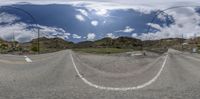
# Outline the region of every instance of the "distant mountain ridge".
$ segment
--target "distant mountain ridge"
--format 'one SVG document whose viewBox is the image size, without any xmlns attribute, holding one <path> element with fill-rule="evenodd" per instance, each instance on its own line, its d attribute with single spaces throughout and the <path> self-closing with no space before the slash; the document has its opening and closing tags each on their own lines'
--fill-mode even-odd
<svg viewBox="0 0 200 99">
<path fill-rule="evenodd" d="M 41 37 L 43 38 L 39 38 L 40 51 L 46 53 L 44 52 L 49 52 L 67 49 L 80 48 L 109 48 L 128 49 L 134 49 L 138 50 L 147 49 L 156 49 L 154 48 L 161 49 L 166 49 L 170 47 L 180 49 L 182 46 L 182 44 L 187 43 L 188 45 L 192 45 L 189 47 L 199 46 L 200 48 L 200 37 L 199 37 L 195 39 L 191 39 L 173 38 L 169 38 L 158 40 L 150 40 L 142 41 L 142 40 L 130 37 L 121 37 L 113 39 L 108 37 L 100 39 L 101 40 L 91 41 L 85 41 L 77 43 L 66 41 L 60 38 L 51 38 Z M 32 41 L 25 43 L 19 44 L 21 43 L 15 42 L 15 46 L 16 46 L 20 47 L 17 49 L 21 50 L 25 49 L 28 53 L 30 51 L 37 52 L 38 50 L 37 45 L 38 47 L 38 39 L 33 39 Z M 8 47 L 13 47 L 12 42 L 8 42 L 1 39 L 0 40 L 0 49 L 5 49 Z"/>
<path fill-rule="evenodd" d="M 95 41 L 94 42 L 96 47 L 109 47 L 113 48 L 111 47 L 118 48 L 135 48 L 139 49 L 138 48 L 140 49 L 142 46 L 142 41 L 138 39 L 129 37 L 120 37 L 115 39 L 109 38 L 105 38 Z"/>
</svg>

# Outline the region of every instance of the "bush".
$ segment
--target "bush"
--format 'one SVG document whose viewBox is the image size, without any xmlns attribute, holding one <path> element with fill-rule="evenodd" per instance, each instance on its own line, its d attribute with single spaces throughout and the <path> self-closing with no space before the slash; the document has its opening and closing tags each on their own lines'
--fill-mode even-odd
<svg viewBox="0 0 200 99">
<path fill-rule="evenodd" d="M 38 48 L 37 47 L 33 47 L 32 46 L 31 51 L 37 52 L 38 50 Z"/>
<path fill-rule="evenodd" d="M 0 48 L 3 49 L 7 49 L 8 47 L 8 45 L 6 44 L 0 44 Z"/>
</svg>

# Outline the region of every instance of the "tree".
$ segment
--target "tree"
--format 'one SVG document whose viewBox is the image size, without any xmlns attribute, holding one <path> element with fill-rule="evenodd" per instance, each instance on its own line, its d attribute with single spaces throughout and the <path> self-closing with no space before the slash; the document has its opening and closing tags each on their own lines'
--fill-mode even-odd
<svg viewBox="0 0 200 99">
<path fill-rule="evenodd" d="M 38 49 L 36 46 L 32 46 L 31 51 L 37 52 L 38 50 Z"/>
</svg>

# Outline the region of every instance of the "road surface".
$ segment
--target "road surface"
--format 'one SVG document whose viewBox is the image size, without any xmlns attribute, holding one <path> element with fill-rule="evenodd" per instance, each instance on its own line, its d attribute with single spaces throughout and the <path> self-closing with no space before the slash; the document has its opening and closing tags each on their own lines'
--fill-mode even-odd
<svg viewBox="0 0 200 99">
<path fill-rule="evenodd" d="M 147 56 L 137 56 L 115 55 L 97 55 L 76 53 L 69 50 L 62 51 L 54 53 L 47 54 L 23 56 L 7 55 L 0 55 L 0 99 L 200 99 L 200 55 L 187 53 L 183 53 L 175 50 L 170 49 L 168 52 L 162 55 L 152 54 L 147 54 Z M 27 63 L 26 58 L 32 60 Z"/>
</svg>

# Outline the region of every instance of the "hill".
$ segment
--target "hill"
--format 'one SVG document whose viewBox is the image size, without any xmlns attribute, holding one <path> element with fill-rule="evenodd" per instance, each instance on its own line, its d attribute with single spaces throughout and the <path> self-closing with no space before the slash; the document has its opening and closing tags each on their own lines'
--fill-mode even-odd
<svg viewBox="0 0 200 99">
<path fill-rule="evenodd" d="M 96 47 L 94 42 L 92 41 L 82 41 L 84 42 L 80 42 L 73 45 L 73 48 L 85 48 Z"/>
<path fill-rule="evenodd" d="M 73 50 L 81 52 L 93 53 L 100 54 L 106 54 L 117 53 L 128 52 L 136 50 L 141 50 L 142 48 L 142 41 L 138 39 L 127 37 L 121 37 L 114 39 L 110 38 L 106 37 L 108 38 L 104 38 L 96 41 L 87 41 L 78 43 L 74 45 L 74 49 Z"/>
<path fill-rule="evenodd" d="M 15 42 L 10 41 L 6 41 L 2 39 L 0 39 L 0 53 L 7 53 L 17 51 L 22 50 L 22 46 L 18 43 L 20 42 L 14 41 Z"/>
<path fill-rule="evenodd" d="M 49 38 L 41 37 L 43 38 L 39 38 L 40 52 L 43 52 L 41 53 L 46 52 L 44 53 L 49 52 L 61 50 L 72 48 L 74 43 L 73 42 L 69 42 L 64 40 L 60 38 Z M 38 43 L 38 39 L 33 39 L 32 41 L 24 44 L 25 45 L 28 47 L 28 46 L 30 47 L 32 51 L 38 51 L 38 47 L 37 49 Z"/>
<path fill-rule="evenodd" d="M 154 47 L 158 48 L 169 47 L 176 47 L 182 45 L 182 43 L 184 43 L 186 39 L 178 38 L 166 38 L 168 39 L 154 40 L 149 40 L 143 41 L 143 46 L 146 47 L 150 47 L 154 48 Z"/>
<path fill-rule="evenodd" d="M 138 39 L 129 37 L 121 37 L 114 39 L 106 37 L 99 40 L 93 41 L 85 41 L 77 43 L 66 41 L 60 38 L 49 38 L 41 37 L 43 38 L 39 38 L 40 44 L 39 42 L 40 47 L 40 51 L 41 53 L 45 53 L 68 49 L 82 50 L 86 52 L 92 51 L 93 52 L 97 51 L 101 53 L 123 52 L 124 52 L 132 50 L 143 50 L 141 49 L 159 51 L 163 52 L 167 50 L 167 48 L 172 48 L 180 50 L 185 50 L 190 51 L 195 47 L 200 49 L 200 37 L 193 39 L 172 38 L 163 39 L 159 40 L 150 40 L 142 41 Z M 24 43 L 13 42 L 9 42 L 2 39 L 0 39 L 0 52 L 3 53 L 17 52 L 24 53 L 36 53 L 38 50 L 37 45 L 38 47 L 38 39 L 33 39 L 32 41 Z"/>
<path fill-rule="evenodd" d="M 136 49 L 140 49 L 142 45 L 142 41 L 138 39 L 127 37 L 120 37 L 115 39 L 109 38 L 105 38 L 95 41 L 86 41 L 75 44 L 74 48 L 86 48 L 90 47 L 97 48 L 117 48 L 122 49 L 129 48 Z"/>
</svg>

